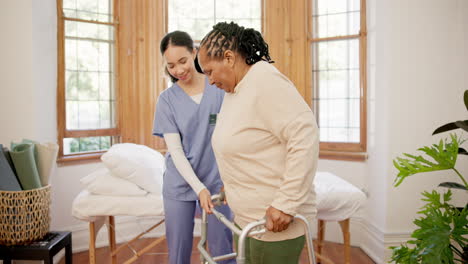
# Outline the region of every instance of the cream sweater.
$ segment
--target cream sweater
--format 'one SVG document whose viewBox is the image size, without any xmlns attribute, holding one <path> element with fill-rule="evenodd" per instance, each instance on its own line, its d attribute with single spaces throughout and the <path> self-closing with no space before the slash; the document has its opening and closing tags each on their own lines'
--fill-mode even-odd
<svg viewBox="0 0 468 264">
<path fill-rule="evenodd" d="M 253 65 L 232 93 L 225 95 L 212 139 L 213 148 L 225 189 L 228 203 L 235 215 L 235 222 L 243 228 L 247 223 L 264 218 L 267 207 L 272 206 L 290 215 L 301 214 L 310 219 L 316 215 L 315 193 L 313 183 L 318 159 L 319 137 L 317 125 L 312 111 L 297 91 L 294 85 L 272 65 L 262 61 Z M 277 241 L 295 238 L 303 234 L 302 227 L 294 221 L 287 230 L 278 233 L 268 232 L 258 239 L 266 241 Z"/>
</svg>

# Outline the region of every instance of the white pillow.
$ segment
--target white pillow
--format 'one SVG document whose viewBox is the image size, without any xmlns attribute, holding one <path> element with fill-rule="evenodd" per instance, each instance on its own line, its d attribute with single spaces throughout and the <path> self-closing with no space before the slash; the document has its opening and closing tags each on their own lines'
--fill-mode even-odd
<svg viewBox="0 0 468 264">
<path fill-rule="evenodd" d="M 114 144 L 106 153 L 101 156 L 101 159 L 106 167 L 111 171 L 114 176 L 122 178 L 134 183 L 143 189 L 155 194 L 162 195 L 162 189 L 165 157 L 162 154 L 146 146 L 129 143 Z"/>
<path fill-rule="evenodd" d="M 102 168 L 93 172 L 84 178 L 80 179 L 80 181 L 90 193 L 98 195 L 117 196 L 143 196 L 147 194 L 147 192 L 140 188 L 135 184 L 129 181 L 113 176 L 110 171 L 106 168 Z"/>
</svg>

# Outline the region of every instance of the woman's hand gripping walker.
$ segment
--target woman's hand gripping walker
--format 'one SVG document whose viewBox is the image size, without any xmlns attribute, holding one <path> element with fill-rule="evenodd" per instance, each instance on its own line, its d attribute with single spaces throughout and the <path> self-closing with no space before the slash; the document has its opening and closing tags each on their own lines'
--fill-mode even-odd
<svg viewBox="0 0 468 264">
<path fill-rule="evenodd" d="M 212 202 L 214 206 L 211 210 L 218 220 L 228 227 L 233 232 L 239 236 L 238 245 L 238 253 L 234 252 L 229 254 L 212 257 L 207 251 L 207 212 L 202 209 L 201 237 L 197 247 L 200 252 L 201 264 L 217 264 L 217 261 L 220 261 L 228 259 L 236 258 L 237 264 L 245 264 L 246 261 L 245 256 L 245 242 L 246 238 L 262 234 L 266 232 L 265 224 L 267 220 L 263 219 L 247 224 L 244 229 L 239 228 L 224 215 L 216 210 L 215 207 L 218 206 L 223 205 L 225 200 L 224 192 L 220 192 L 222 193 L 211 196 Z M 310 226 L 305 217 L 301 215 L 296 215 L 293 221 L 299 221 L 304 227 L 308 252 L 309 263 L 316 264 Z"/>
</svg>

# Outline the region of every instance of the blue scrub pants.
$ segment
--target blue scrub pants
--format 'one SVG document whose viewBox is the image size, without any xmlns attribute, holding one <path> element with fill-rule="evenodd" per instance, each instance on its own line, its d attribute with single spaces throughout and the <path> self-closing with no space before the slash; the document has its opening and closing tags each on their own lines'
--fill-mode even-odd
<svg viewBox="0 0 468 264">
<path fill-rule="evenodd" d="M 198 206 L 198 201 L 184 201 L 174 200 L 164 197 L 165 222 L 166 228 L 166 236 L 169 252 L 169 264 L 190 264 L 192 249 L 195 211 L 200 209 Z M 209 250 L 212 256 L 217 256 L 227 254 L 233 252 L 232 239 L 232 232 L 213 215 L 208 215 L 208 223 L 207 238 Z M 232 214 L 227 204 L 216 208 L 216 209 L 228 217 L 232 219 Z M 220 262 L 222 264 L 235 264 L 236 260 L 233 259 Z"/>
</svg>

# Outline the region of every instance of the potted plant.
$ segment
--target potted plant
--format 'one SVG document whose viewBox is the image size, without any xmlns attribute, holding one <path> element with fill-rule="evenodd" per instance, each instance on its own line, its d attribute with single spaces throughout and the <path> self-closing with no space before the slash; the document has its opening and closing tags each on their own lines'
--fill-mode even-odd
<svg viewBox="0 0 468 264">
<path fill-rule="evenodd" d="M 394 182 L 395 187 L 399 186 L 406 178 L 418 173 L 446 170 L 453 171 L 462 182 L 443 182 L 438 186 L 450 188 L 442 194 L 435 191 L 422 193 L 425 204 L 418 213 L 421 216 L 413 221 L 417 228 L 411 235 L 412 239 L 397 247 L 391 247 L 392 251 L 391 261 L 398 263 L 438 263 L 468 263 L 468 206 L 456 207 L 451 203 L 452 195 L 451 189 L 460 189 L 468 193 L 468 184 L 466 179 L 456 168 L 457 159 L 462 157 L 468 153 L 461 145 L 465 142 L 461 135 L 452 133 L 449 138 L 442 140 L 435 144 L 417 149 L 423 152 L 426 156 L 403 153 L 403 157 L 394 158 L 393 163 L 399 172 Z M 436 129 L 432 135 L 458 129 L 468 132 L 468 120 L 448 123 Z M 468 89 L 464 94 L 464 103 L 468 111 Z M 425 158 L 429 156 L 432 160 Z"/>
</svg>

